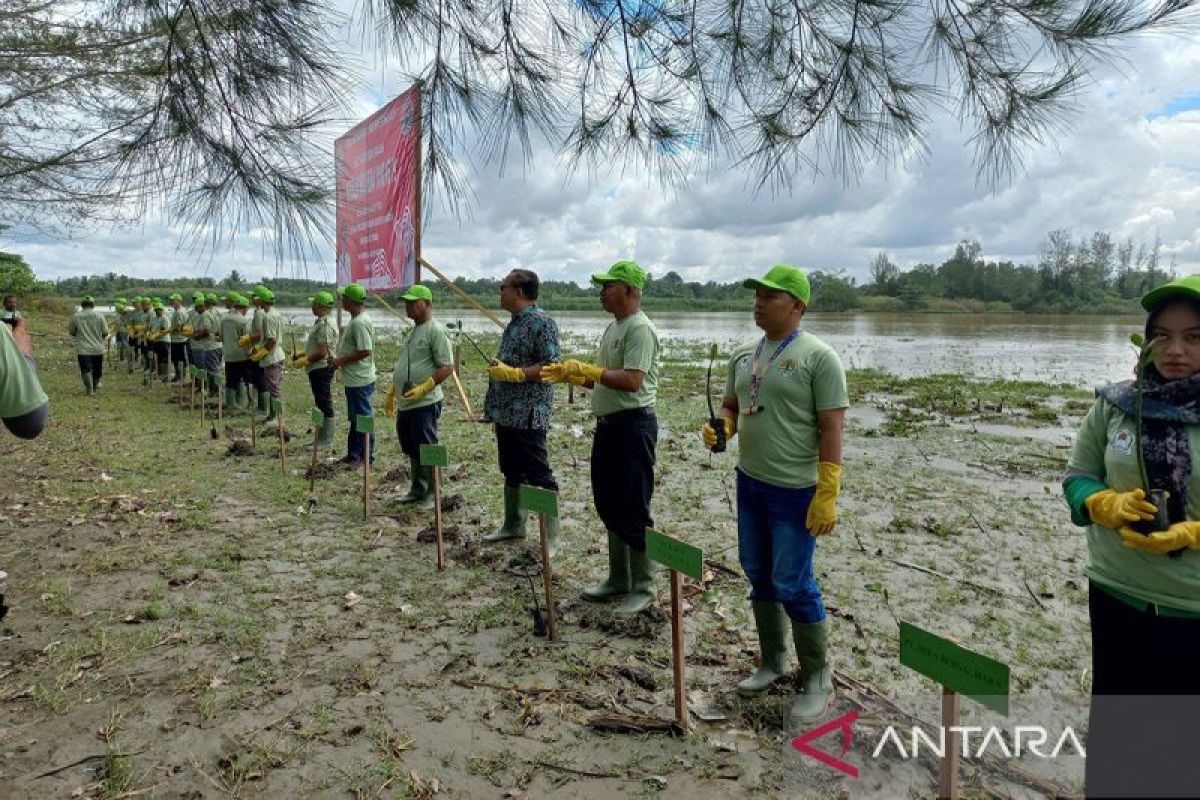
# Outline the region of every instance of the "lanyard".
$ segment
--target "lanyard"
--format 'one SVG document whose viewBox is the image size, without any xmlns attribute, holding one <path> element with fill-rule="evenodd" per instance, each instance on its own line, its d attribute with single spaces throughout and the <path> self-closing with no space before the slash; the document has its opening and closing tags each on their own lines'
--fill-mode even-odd
<svg viewBox="0 0 1200 800">
<path fill-rule="evenodd" d="M 750 377 L 749 406 L 740 413 L 744 415 L 753 415 L 763 410 L 763 406 L 759 405 L 757 401 L 763 380 L 771 365 L 774 361 L 791 343 L 800 333 L 799 329 L 794 329 L 779 344 L 763 366 L 761 360 L 763 348 L 767 340 L 765 335 L 760 341 L 756 349 L 751 366 Z"/>
</svg>

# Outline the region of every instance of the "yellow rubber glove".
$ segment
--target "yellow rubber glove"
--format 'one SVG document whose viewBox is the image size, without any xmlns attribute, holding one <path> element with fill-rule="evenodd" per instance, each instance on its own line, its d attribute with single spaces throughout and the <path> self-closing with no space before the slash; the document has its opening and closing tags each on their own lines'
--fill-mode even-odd
<svg viewBox="0 0 1200 800">
<path fill-rule="evenodd" d="M 244 349 L 249 347 L 253 343 L 250 335 L 244 335 L 238 339 L 237 346 Z"/>
<path fill-rule="evenodd" d="M 491 380 L 499 382 L 525 382 L 525 372 L 520 368 L 507 365 L 499 361 L 497 361 L 488 368 L 488 375 Z"/>
<path fill-rule="evenodd" d="M 406 401 L 411 402 L 419 399 L 433 390 L 437 386 L 431 376 L 408 391 L 403 393 L 402 398 Z"/>
<path fill-rule="evenodd" d="M 552 363 L 543 365 L 540 372 L 542 382 L 551 383 L 560 383 L 569 380 L 565 374 L 565 367 L 563 363 Z"/>
<path fill-rule="evenodd" d="M 259 362 L 268 355 L 268 350 L 262 347 L 258 347 L 253 350 L 250 355 L 250 361 Z"/>
<path fill-rule="evenodd" d="M 306 367 L 310 363 L 307 354 L 303 354 L 293 358 L 292 363 L 291 361 L 293 367 L 299 369 Z"/>
<path fill-rule="evenodd" d="M 815 536 L 826 535 L 832 531 L 837 521 L 836 500 L 840 490 L 841 465 L 833 462 L 820 462 L 818 466 L 818 476 L 817 489 L 809 507 L 806 519 L 806 527 Z"/>
<path fill-rule="evenodd" d="M 599 366 L 573 359 L 569 359 L 562 364 L 567 379 L 576 382 L 571 379 L 578 379 L 585 382 L 589 381 L 595 384 L 600 384 L 604 368 Z"/>
<path fill-rule="evenodd" d="M 711 425 L 711 422 L 706 422 L 702 427 L 702 436 L 705 446 L 710 449 L 716 446 L 717 440 L 717 433 Z M 736 432 L 735 421 L 727 417 L 721 417 L 724 424 L 726 442 L 730 441 L 734 436 Z"/>
<path fill-rule="evenodd" d="M 1112 489 L 1106 489 L 1093 494 L 1084 499 L 1084 504 L 1092 521 L 1102 526 L 1114 529 L 1125 528 L 1130 522 L 1153 520 L 1157 512 L 1157 507 L 1145 499 L 1145 493 L 1141 487 L 1127 492 L 1118 492 Z M 1146 537 L 1134 533 L 1142 539 Z"/>
<path fill-rule="evenodd" d="M 397 413 L 397 398 L 396 387 L 393 385 L 389 387 L 385 400 L 384 410 L 387 417 L 394 419 Z"/>
<path fill-rule="evenodd" d="M 190 337 L 194 334 L 194 330 L 193 326 L 189 324 L 185 324 L 180 328 L 180 332 L 185 336 Z"/>
<path fill-rule="evenodd" d="M 1171 525 L 1167 530 L 1145 535 L 1128 528 L 1122 528 L 1119 532 L 1126 547 L 1156 554 L 1166 554 L 1185 548 L 1200 549 L 1200 521 L 1186 521 Z"/>
</svg>

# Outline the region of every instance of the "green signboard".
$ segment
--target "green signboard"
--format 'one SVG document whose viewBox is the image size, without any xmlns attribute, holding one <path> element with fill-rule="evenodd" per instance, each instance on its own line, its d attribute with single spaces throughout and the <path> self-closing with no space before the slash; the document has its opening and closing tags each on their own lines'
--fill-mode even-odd
<svg viewBox="0 0 1200 800">
<path fill-rule="evenodd" d="M 374 417 L 371 415 L 358 415 L 355 422 L 356 430 L 359 433 L 366 434 L 374 432 Z"/>
<path fill-rule="evenodd" d="M 201 378 L 204 371 L 194 365 L 190 367 L 190 371 L 191 377 L 196 379 Z"/>
<path fill-rule="evenodd" d="M 225 381 L 224 375 L 218 372 L 219 373 L 213 373 L 212 377 L 216 385 L 219 386 L 224 385 Z"/>
<path fill-rule="evenodd" d="M 930 678 L 951 690 L 971 697 L 984 705 L 1007 716 L 1010 672 L 1008 665 L 966 649 L 954 643 L 905 622 L 900 622 L 900 663 Z"/>
<path fill-rule="evenodd" d="M 646 553 L 650 559 L 678 572 L 682 573 L 698 580 L 703 580 L 703 558 L 701 549 L 676 539 L 658 533 L 650 529 L 646 529 Z"/>
<path fill-rule="evenodd" d="M 550 516 L 557 517 L 558 513 L 557 493 L 553 491 L 542 488 L 525 485 L 520 485 L 519 504 L 521 510 L 530 511 Z"/>
<path fill-rule="evenodd" d="M 314 426 L 323 426 L 325 418 L 323 412 L 319 409 L 315 408 L 311 410 L 310 418 L 311 422 Z"/>
<path fill-rule="evenodd" d="M 271 398 L 271 407 L 273 411 L 277 416 L 283 414 L 283 401 L 277 398 Z"/>
<path fill-rule="evenodd" d="M 434 466 L 443 468 L 448 467 L 448 456 L 445 446 L 441 445 L 434 445 L 424 444 L 420 446 L 420 462 L 422 466 Z"/>
</svg>

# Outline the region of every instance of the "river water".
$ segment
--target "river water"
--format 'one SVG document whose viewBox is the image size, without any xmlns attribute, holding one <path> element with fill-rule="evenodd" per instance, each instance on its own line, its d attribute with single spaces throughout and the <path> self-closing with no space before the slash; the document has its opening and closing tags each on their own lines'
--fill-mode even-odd
<svg viewBox="0 0 1200 800">
<path fill-rule="evenodd" d="M 848 368 L 880 368 L 902 376 L 945 372 L 1070 384 L 1087 387 L 1131 376 L 1134 355 L 1128 335 L 1141 329 L 1142 317 L 1067 316 L 1014 314 L 812 314 L 805 316 L 802 326 L 834 347 Z M 750 313 L 724 312 L 656 312 L 649 314 L 669 347 L 714 343 L 727 350 L 730 345 L 760 336 Z M 554 314 L 569 348 L 586 357 L 590 343 L 597 342 L 611 317 L 601 312 L 559 312 Z M 460 309 L 438 310 L 438 318 L 446 322 L 462 322 L 467 333 L 496 333 L 497 325 L 477 312 Z M 376 307 L 370 312 L 376 329 L 394 330 L 404 323 L 386 309 Z M 294 324 L 306 325 L 312 316 L 306 308 L 283 308 L 279 311 Z"/>
</svg>

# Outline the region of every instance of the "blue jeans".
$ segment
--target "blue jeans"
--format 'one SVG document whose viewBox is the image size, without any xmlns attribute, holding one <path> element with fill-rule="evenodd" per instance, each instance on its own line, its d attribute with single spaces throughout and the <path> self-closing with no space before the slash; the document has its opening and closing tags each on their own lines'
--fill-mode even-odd
<svg viewBox="0 0 1200 800">
<path fill-rule="evenodd" d="M 825 619 L 825 612 L 821 591 L 813 572 L 813 558 L 816 540 L 806 528 L 805 521 L 809 505 L 815 493 L 815 486 L 801 489 L 774 486 L 755 479 L 737 469 L 737 488 L 739 560 L 751 586 L 749 598 L 753 601 L 782 603 L 791 621 L 814 624 Z"/>
<path fill-rule="evenodd" d="M 350 424 L 347 439 L 347 457 L 352 460 L 362 461 L 364 457 L 364 446 L 363 437 L 356 429 L 356 420 L 359 415 L 373 415 L 371 401 L 375 387 L 374 383 L 359 387 L 345 387 L 345 393 Z M 375 462 L 376 448 L 375 433 L 370 433 L 370 443 L 371 463 Z"/>
</svg>

